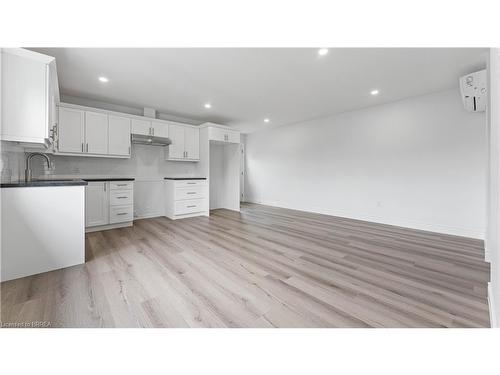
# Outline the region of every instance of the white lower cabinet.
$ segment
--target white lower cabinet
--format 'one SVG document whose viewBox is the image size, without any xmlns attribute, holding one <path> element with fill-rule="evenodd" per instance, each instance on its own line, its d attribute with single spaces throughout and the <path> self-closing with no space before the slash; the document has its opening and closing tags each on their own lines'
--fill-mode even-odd
<svg viewBox="0 0 500 375">
<path fill-rule="evenodd" d="M 112 206 L 110 207 L 110 211 L 109 220 L 110 224 L 120 223 L 125 222 L 129 222 L 133 221 L 133 206 L 128 205 L 130 206 Z"/>
<path fill-rule="evenodd" d="M 173 180 L 167 179 L 165 181 L 165 216 L 173 220 L 188 217 L 208 215 L 208 207 L 207 188 L 206 179 Z"/>
<path fill-rule="evenodd" d="M 205 199 L 194 199 L 196 200 L 191 200 L 175 201 L 174 205 L 175 215 L 180 216 L 180 215 L 196 213 L 201 213 L 206 210 Z"/>
<path fill-rule="evenodd" d="M 107 182 L 103 181 L 104 182 L 89 182 L 85 189 L 85 227 L 91 227 L 109 224 L 108 223 L 108 209 L 109 207 L 107 190 Z"/>
<path fill-rule="evenodd" d="M 86 187 L 85 198 L 85 220 L 87 232 L 114 228 L 132 225 L 133 219 L 133 181 L 90 181 Z"/>
</svg>

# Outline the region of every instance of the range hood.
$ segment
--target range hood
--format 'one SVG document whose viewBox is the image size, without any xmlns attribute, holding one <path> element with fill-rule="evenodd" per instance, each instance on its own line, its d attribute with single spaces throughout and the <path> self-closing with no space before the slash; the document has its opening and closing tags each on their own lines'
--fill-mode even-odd
<svg viewBox="0 0 500 375">
<path fill-rule="evenodd" d="M 165 137 L 161 137 L 148 135 L 132 134 L 131 136 L 131 140 L 132 144 L 138 144 L 156 146 L 166 146 L 172 143 L 170 139 Z"/>
</svg>

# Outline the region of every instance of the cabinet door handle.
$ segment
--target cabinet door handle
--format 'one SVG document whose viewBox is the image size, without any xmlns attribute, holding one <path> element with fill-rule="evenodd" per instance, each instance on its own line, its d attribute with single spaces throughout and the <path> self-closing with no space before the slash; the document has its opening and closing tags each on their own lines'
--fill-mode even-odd
<svg viewBox="0 0 500 375">
<path fill-rule="evenodd" d="M 196 207 L 196 205 L 188 205 L 187 208 L 192 208 Z"/>
<path fill-rule="evenodd" d="M 196 192 L 187 192 L 188 195 L 196 194 Z"/>
<path fill-rule="evenodd" d="M 188 156 L 188 151 L 186 151 L 186 159 Z"/>
<path fill-rule="evenodd" d="M 126 196 L 119 196 L 121 197 L 117 197 L 117 199 L 125 199 L 129 197 Z"/>
<path fill-rule="evenodd" d="M 117 213 L 118 216 L 125 215 L 128 213 Z"/>
<path fill-rule="evenodd" d="M 86 143 L 86 152 L 88 152 L 88 143 Z"/>
<path fill-rule="evenodd" d="M 107 183 L 104 183 L 104 191 L 106 191 L 106 187 Z"/>
<path fill-rule="evenodd" d="M 81 143 L 81 152 L 84 152 L 84 143 Z"/>
<path fill-rule="evenodd" d="M 197 183 L 193 182 L 189 182 L 186 184 L 193 184 L 193 185 Z"/>
</svg>

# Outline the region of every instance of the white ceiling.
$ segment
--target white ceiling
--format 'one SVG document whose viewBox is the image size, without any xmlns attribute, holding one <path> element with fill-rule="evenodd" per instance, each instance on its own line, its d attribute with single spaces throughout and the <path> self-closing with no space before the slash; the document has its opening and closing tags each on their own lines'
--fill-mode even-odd
<svg viewBox="0 0 500 375">
<path fill-rule="evenodd" d="M 119 48 L 38 48 L 34 50 L 56 57 L 61 92 L 64 94 L 135 107 L 151 107 L 168 114 L 189 118 L 202 122 L 209 121 L 231 125 L 245 132 L 287 124 L 455 87 L 459 76 L 484 68 L 486 49 L 462 48 L 391 48 L 331 48 L 326 56 L 319 57 L 315 48 L 260 48 L 254 49 L 232 48 L 155 48 Z M 98 81 L 99 76 L 110 78 L 106 85 Z M 381 90 L 378 96 L 369 95 L 372 88 Z M 203 107 L 208 101 L 213 105 L 209 111 Z M 269 123 L 262 122 L 265 117 L 271 118 Z"/>
</svg>

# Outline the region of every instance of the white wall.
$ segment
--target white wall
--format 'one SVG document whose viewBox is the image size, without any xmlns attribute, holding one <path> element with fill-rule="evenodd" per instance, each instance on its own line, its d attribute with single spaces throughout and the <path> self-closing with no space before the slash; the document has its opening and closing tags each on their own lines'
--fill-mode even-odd
<svg viewBox="0 0 500 375">
<path fill-rule="evenodd" d="M 489 295 L 492 325 L 498 327 L 500 324 L 500 196 L 500 110 L 499 106 L 500 100 L 500 49 L 492 49 L 490 54 L 489 71 L 489 85 L 490 99 L 488 107 L 489 155 L 488 201 L 488 222 L 485 243 L 485 247 L 488 259 L 491 263 L 491 282 L 489 290 Z"/>
<path fill-rule="evenodd" d="M 245 195 L 247 201 L 434 231 L 480 238 L 484 238 L 485 227 L 486 149 L 486 122 L 484 113 L 467 113 L 463 108 L 458 90 L 450 90 L 365 109 L 249 134 L 246 138 L 246 174 Z"/>
</svg>

